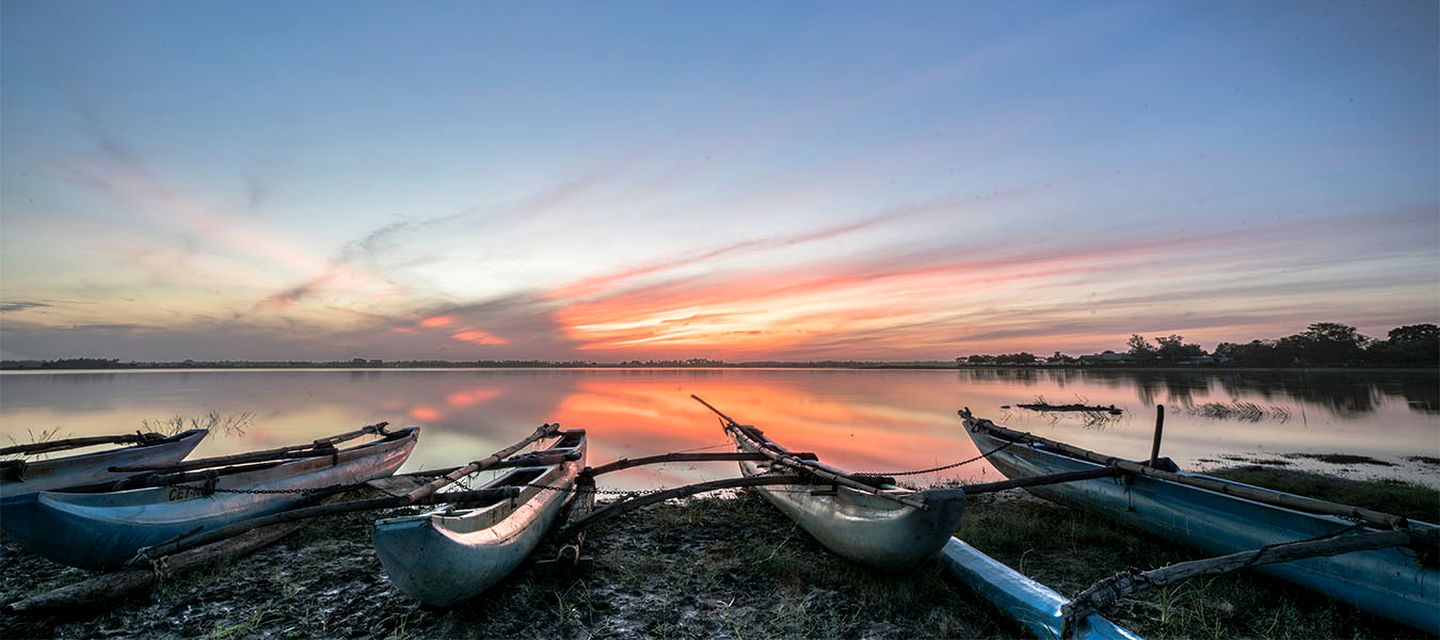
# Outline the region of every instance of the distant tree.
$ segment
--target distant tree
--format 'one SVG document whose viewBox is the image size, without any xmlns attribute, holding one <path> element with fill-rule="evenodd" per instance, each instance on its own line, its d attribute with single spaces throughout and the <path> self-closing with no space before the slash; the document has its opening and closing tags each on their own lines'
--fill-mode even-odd
<svg viewBox="0 0 1440 640">
<path fill-rule="evenodd" d="M 1352 364 L 1359 361 L 1366 347 L 1371 340 L 1359 333 L 1356 327 L 1337 323 L 1324 322 L 1312 324 L 1302 333 L 1282 338 L 1278 346 L 1283 349 L 1292 347 L 1296 352 L 1296 358 L 1302 363 L 1316 365 L 1339 365 Z"/>
<path fill-rule="evenodd" d="M 975 354 L 968 356 L 967 360 L 969 364 L 990 364 L 994 362 L 994 356 L 986 354 Z"/>
<path fill-rule="evenodd" d="M 1182 336 L 1173 334 L 1167 337 L 1158 337 L 1154 340 L 1159 344 L 1155 354 L 1159 359 L 1168 363 L 1176 363 L 1183 362 L 1188 359 L 1205 355 L 1200 345 L 1192 343 L 1188 344 L 1184 343 Z"/>
<path fill-rule="evenodd" d="M 1128 353 L 1137 363 L 1149 363 L 1154 361 L 1158 355 L 1157 349 L 1152 345 L 1143 337 L 1138 334 L 1132 334 L 1131 338 L 1127 341 Z"/>
<path fill-rule="evenodd" d="M 1046 358 L 1046 362 L 1052 364 L 1068 364 L 1076 362 L 1076 358 L 1057 351 L 1050 356 Z"/>
<path fill-rule="evenodd" d="M 1022 352 L 1013 354 L 1000 354 L 995 356 L 993 362 L 998 365 L 1021 365 L 1034 364 L 1038 359 L 1035 355 L 1027 352 Z"/>
<path fill-rule="evenodd" d="M 1434 324 L 1418 324 L 1399 327 L 1388 331 L 1388 339 L 1371 343 L 1365 350 L 1365 361 L 1370 364 L 1385 365 L 1426 366 L 1440 366 L 1440 327 Z"/>
</svg>

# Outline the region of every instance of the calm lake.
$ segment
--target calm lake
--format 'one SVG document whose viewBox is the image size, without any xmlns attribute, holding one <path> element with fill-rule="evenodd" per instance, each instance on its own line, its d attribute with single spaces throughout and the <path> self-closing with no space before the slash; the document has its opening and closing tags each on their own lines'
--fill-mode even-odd
<svg viewBox="0 0 1440 640">
<path fill-rule="evenodd" d="M 817 452 L 828 462 L 853 471 L 890 472 L 941 466 L 977 455 L 954 413 L 963 405 L 1004 425 L 1122 457 L 1147 457 L 1158 403 L 1167 407 L 1163 452 L 1183 467 L 1200 470 L 1257 460 L 1359 478 L 1400 478 L 1440 488 L 1440 376 L 1432 372 L 1178 372 L 1004 369 L 969 370 L 661 369 L 633 370 L 210 370 L 0 374 L 0 441 L 28 442 L 49 430 L 61 437 L 130 431 L 172 417 L 251 412 L 255 420 L 241 433 L 213 433 L 195 455 L 214 455 L 298 443 L 377 421 L 423 426 L 421 439 L 405 471 L 463 464 L 520 439 L 544 421 L 587 430 L 591 436 L 590 463 L 682 450 L 726 447 L 715 417 L 689 397 L 698 394 L 742 423 L 755 424 L 792 450 Z M 635 489 L 735 476 L 734 463 L 700 463 L 630 471 L 601 478 L 602 487 Z M 1103 421 L 1075 414 L 1044 414 L 1008 406 L 1036 401 L 1117 406 L 1123 414 Z M 982 462 L 910 479 L 922 485 L 952 479 L 995 480 L 998 474 Z M 1214 417 L 1203 410 L 1209 402 L 1235 408 L 1236 402 L 1253 404 L 1259 415 Z M 1335 464 L 1303 456 L 1332 452 L 1374 457 L 1375 462 Z"/>
</svg>

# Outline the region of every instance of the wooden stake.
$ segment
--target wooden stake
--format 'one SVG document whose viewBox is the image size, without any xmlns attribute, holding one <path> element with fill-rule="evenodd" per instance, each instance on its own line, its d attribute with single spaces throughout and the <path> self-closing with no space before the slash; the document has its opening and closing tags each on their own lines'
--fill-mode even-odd
<svg viewBox="0 0 1440 640">
<path fill-rule="evenodd" d="M 1153 468 L 1157 466 L 1161 444 L 1165 413 L 1164 405 L 1156 405 L 1157 412 L 1156 423 L 1153 436 L 1152 447 L 1149 462 L 1149 466 Z"/>
</svg>

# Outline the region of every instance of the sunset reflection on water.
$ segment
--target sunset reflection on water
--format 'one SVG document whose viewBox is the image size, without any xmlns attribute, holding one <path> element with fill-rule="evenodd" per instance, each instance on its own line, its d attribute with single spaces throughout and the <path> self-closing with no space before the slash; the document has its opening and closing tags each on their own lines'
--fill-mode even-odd
<svg viewBox="0 0 1440 640">
<path fill-rule="evenodd" d="M 1122 457 L 1140 458 L 1148 453 L 1156 403 L 1170 405 L 1163 451 L 1183 466 L 1202 469 L 1258 457 L 1355 477 L 1400 477 L 1440 486 L 1436 469 L 1407 459 L 1440 454 L 1440 402 L 1432 374 L 1308 374 L 1275 376 L 1230 372 L 1153 372 L 994 370 L 580 370 L 314 370 L 126 372 L 0 375 L 0 434 L 23 443 L 41 430 L 58 429 L 59 437 L 128 431 L 169 416 L 254 412 L 255 421 L 243 434 L 214 434 L 196 454 L 213 455 L 301 442 L 380 420 L 424 427 L 420 442 L 405 471 L 464 464 L 516 441 L 544 421 L 587 430 L 591 437 L 590 463 L 676 451 L 729 449 L 716 417 L 689 396 L 696 393 L 741 423 L 755 425 L 792 450 L 813 452 L 836 467 L 865 472 L 892 472 L 941 466 L 977 455 L 954 413 L 961 405 L 1003 424 Z M 601 478 L 601 487 L 636 489 L 735 476 L 735 463 L 684 463 L 629 471 Z M 1071 414 L 1043 414 L 1001 407 L 1036 399 L 1116 405 L 1126 410 L 1120 418 L 1097 426 Z M 1248 422 L 1191 415 L 1183 407 L 1236 400 L 1287 409 L 1290 418 Z M 998 479 L 983 461 L 952 470 L 906 478 L 915 484 Z M 1297 452 L 1362 454 L 1396 465 L 1335 467 L 1282 455 Z"/>
</svg>

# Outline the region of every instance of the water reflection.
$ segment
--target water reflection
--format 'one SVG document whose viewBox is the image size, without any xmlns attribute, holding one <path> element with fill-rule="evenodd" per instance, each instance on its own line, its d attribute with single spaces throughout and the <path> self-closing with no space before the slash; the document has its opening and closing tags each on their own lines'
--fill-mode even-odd
<svg viewBox="0 0 1440 640">
<path fill-rule="evenodd" d="M 62 436 L 120 432 L 175 415 L 252 412 L 256 423 L 242 436 L 221 434 L 202 445 L 200 456 L 304 441 L 380 420 L 425 427 L 407 470 L 463 464 L 515 441 L 546 420 L 590 431 L 591 463 L 682 450 L 729 448 L 713 415 L 688 397 L 696 392 L 740 421 L 758 426 L 791 449 L 815 452 L 831 463 L 856 471 L 889 472 L 945 465 L 977 454 L 953 414 L 962 405 L 1014 427 L 1116 455 L 1139 458 L 1148 453 L 1154 406 L 1246 402 L 1285 408 L 1292 420 L 1248 422 L 1208 418 L 1198 412 L 1173 411 L 1167 418 L 1165 453 L 1184 466 L 1204 468 L 1207 460 L 1289 453 L 1356 453 L 1401 464 L 1383 473 L 1440 486 L 1440 473 L 1405 459 L 1417 455 L 1440 456 L 1440 379 L 1433 373 L 1361 372 L 1250 372 L 999 369 L 948 371 L 749 370 L 483 370 L 193 371 L 0 375 L 0 435 L 24 441 L 26 432 L 59 427 Z M 733 462 L 630 471 L 603 480 L 604 487 L 639 488 L 735 475 Z M 1039 397 L 1058 403 L 1114 404 L 1127 411 L 1098 429 L 1079 415 L 1046 415 L 1000 408 Z M 995 472 L 978 463 L 950 472 L 913 478 L 921 484 L 954 479 L 995 479 Z M 1326 467 L 1315 461 L 1318 469 L 1364 477 L 1371 469 Z"/>
</svg>

